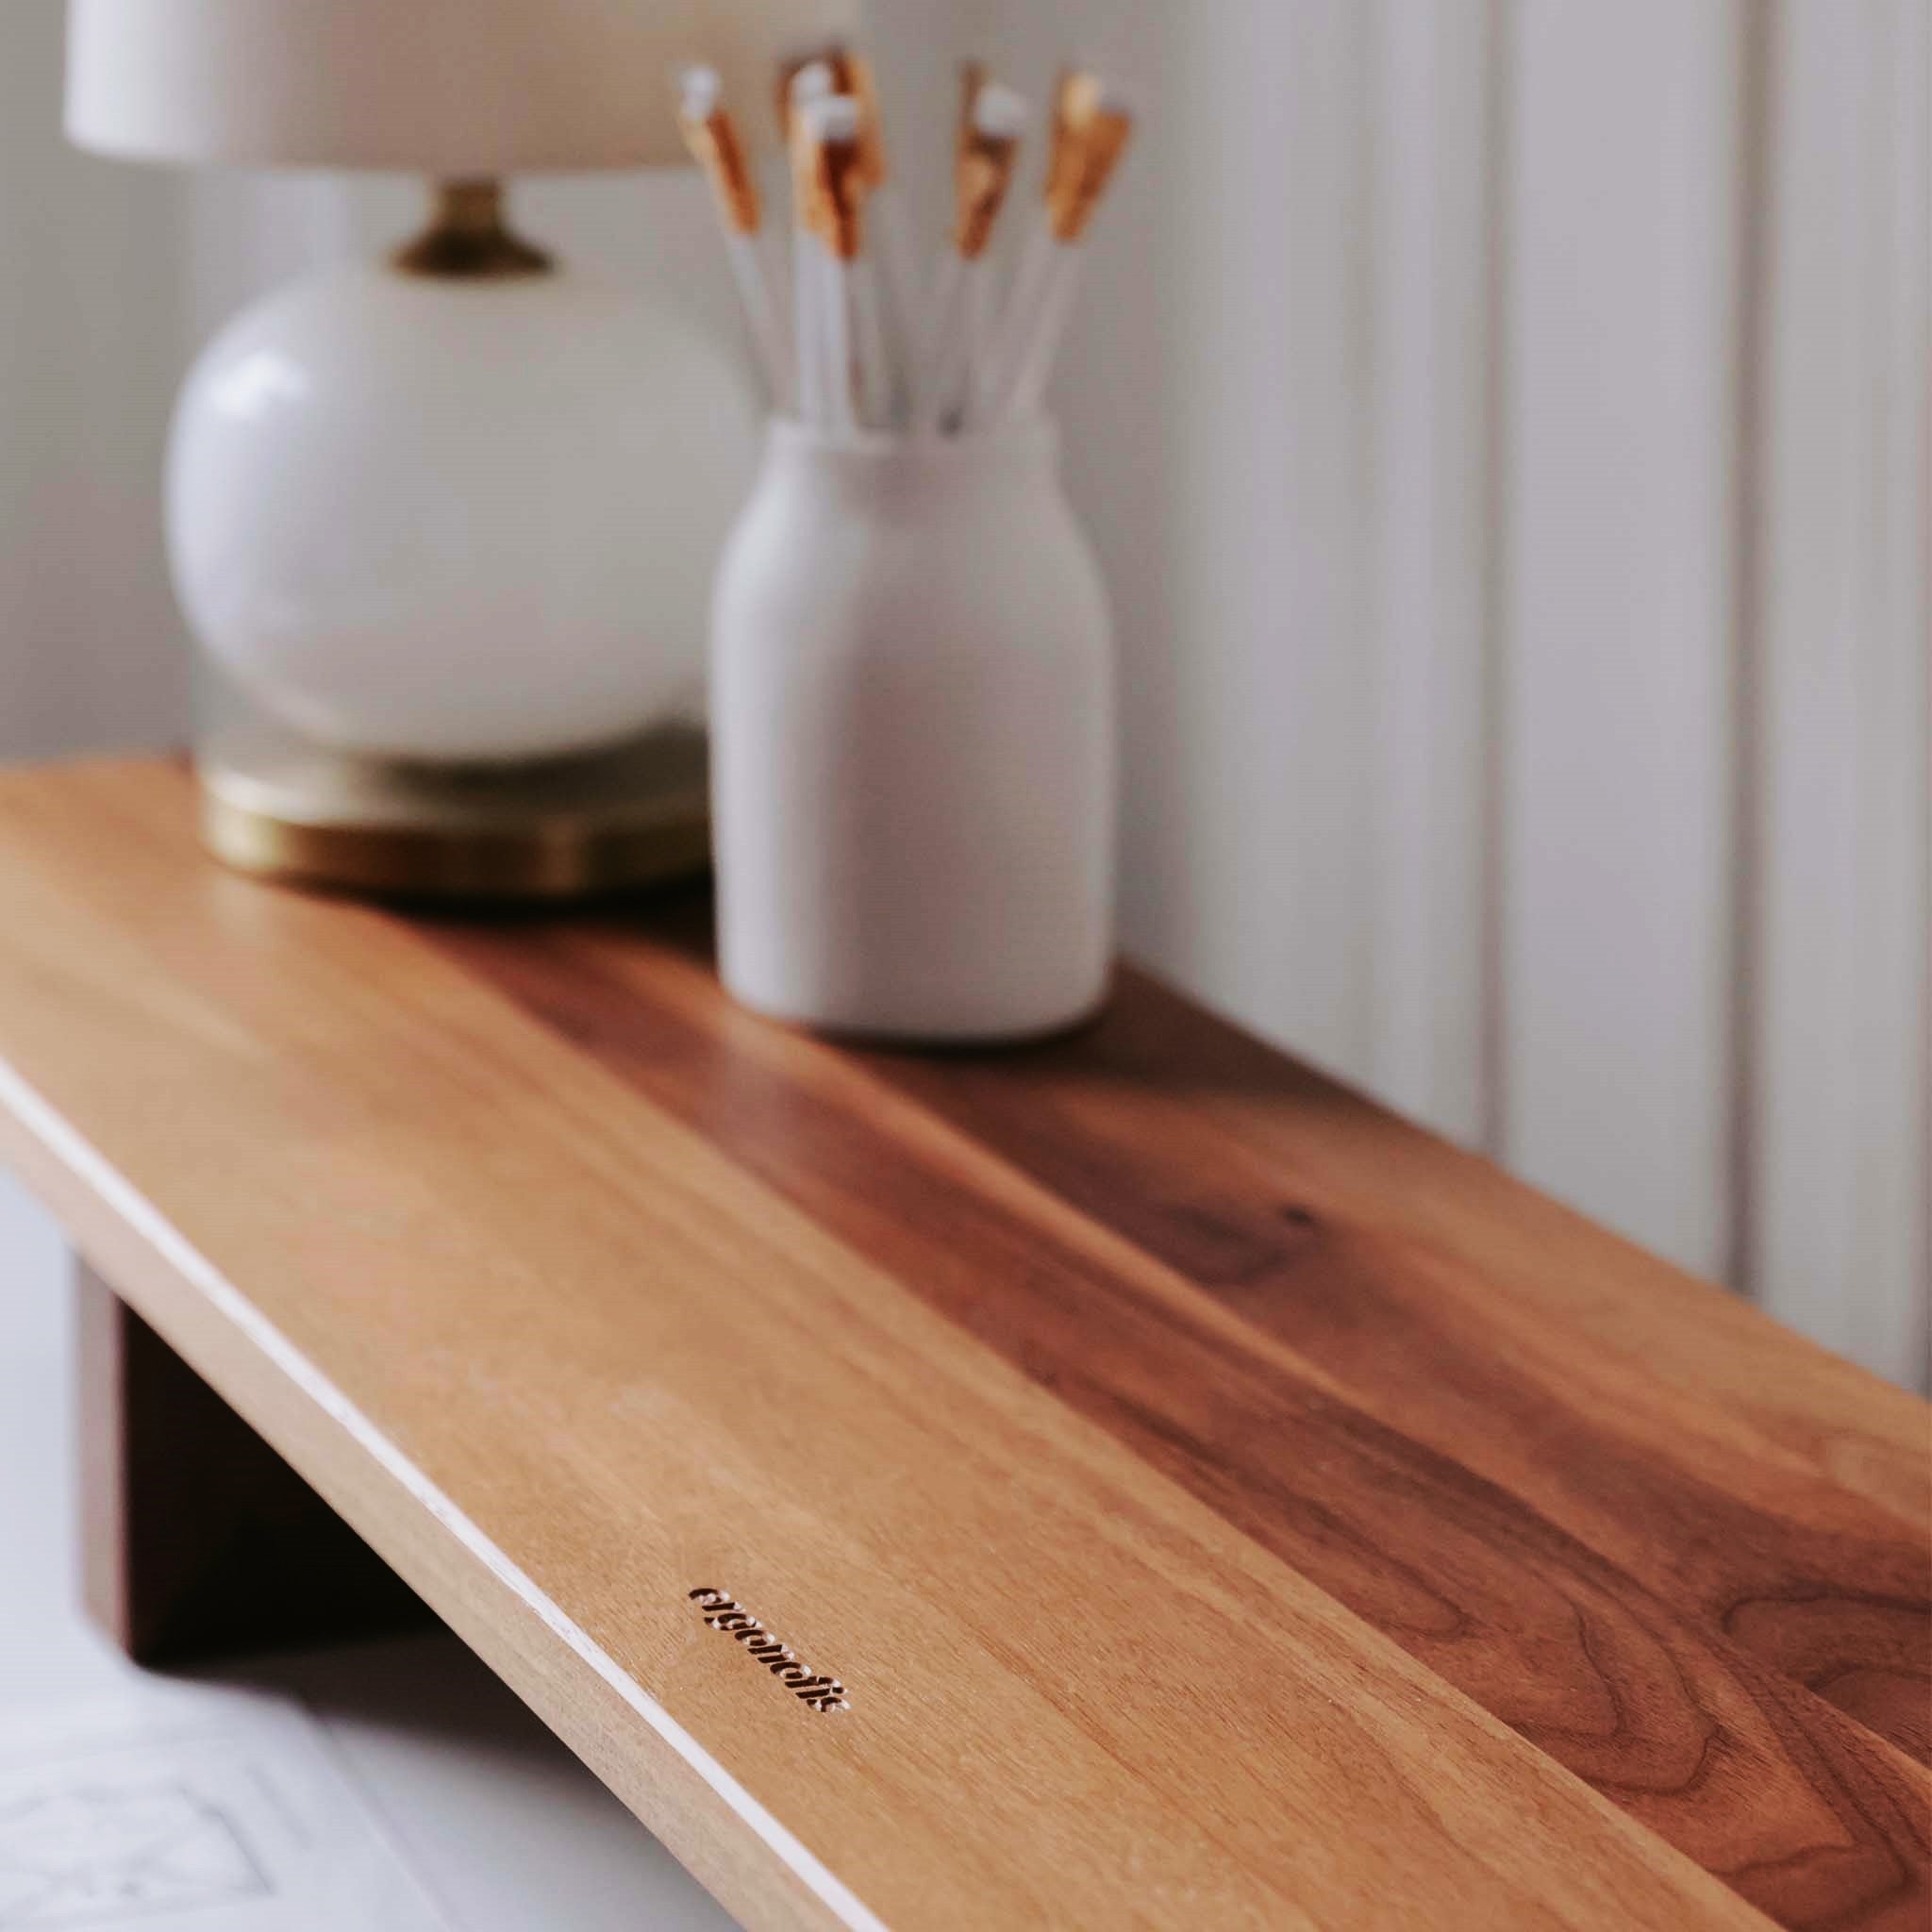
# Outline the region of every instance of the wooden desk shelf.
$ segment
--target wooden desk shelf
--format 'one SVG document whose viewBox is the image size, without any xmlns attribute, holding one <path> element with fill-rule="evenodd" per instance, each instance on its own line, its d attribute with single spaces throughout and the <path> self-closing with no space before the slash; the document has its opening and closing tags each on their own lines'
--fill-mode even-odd
<svg viewBox="0 0 1932 1932">
<path fill-rule="evenodd" d="M 98 1275 L 520 1692 L 748 1926 L 953 1927 L 1900 1927 L 1927 1924 L 1927 1409 L 1130 974 L 1108 1020 L 1076 1039 L 1020 1054 L 926 1058 L 831 1047 L 728 1006 L 708 971 L 702 902 L 541 924 L 423 924 L 225 876 L 199 857 L 181 770 L 145 761 L 0 774 L 0 1152 L 56 1208 Z M 178 1512 L 205 1479 L 167 1480 L 167 1424 L 142 1434 L 122 1513 Z"/>
</svg>

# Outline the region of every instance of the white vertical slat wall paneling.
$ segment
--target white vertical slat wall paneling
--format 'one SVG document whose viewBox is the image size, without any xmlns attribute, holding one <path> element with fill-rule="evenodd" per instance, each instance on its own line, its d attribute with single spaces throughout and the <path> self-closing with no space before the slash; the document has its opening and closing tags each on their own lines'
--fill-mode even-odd
<svg viewBox="0 0 1932 1932">
<path fill-rule="evenodd" d="M 171 175 L 76 155 L 60 141 L 64 9 L 50 6 L 8 8 L 0 58 L 0 233 L 7 240 L 7 273 L 0 280 L 0 758 L 44 756 L 105 744 L 166 741 L 185 718 L 186 657 L 168 594 L 154 486 L 170 406 L 178 344 L 155 316 L 168 314 L 177 241 L 178 193 Z"/>
<path fill-rule="evenodd" d="M 1722 1274 L 1730 1260 L 1731 741 L 1739 8 L 1736 0 L 1631 0 L 1614 8 L 1530 3 L 1508 8 L 1511 125 L 1507 207 L 1509 389 L 1504 474 L 1508 525 L 1503 905 L 1505 1158 L 1526 1176 L 1697 1270 Z"/>
<path fill-rule="evenodd" d="M 1762 492 L 1768 390 L 1763 371 L 1768 351 L 1775 0 L 1745 8 L 1740 19 L 1737 195 L 1734 265 L 1737 318 L 1733 377 L 1735 474 L 1733 492 L 1731 705 L 1733 727 L 1731 783 L 1732 861 L 1728 909 L 1732 939 L 1729 1010 L 1728 1280 L 1743 1295 L 1755 1295 L 1759 1261 L 1754 1203 L 1760 1106 L 1757 1026 L 1761 950 L 1757 942 L 1766 868 L 1761 801 L 1764 722 L 1761 691 L 1764 580 Z"/>
<path fill-rule="evenodd" d="M 1492 688 L 1490 557 L 1496 480 L 1492 441 L 1493 269 L 1500 242 L 1491 208 L 1496 118 L 1489 86 L 1502 23 L 1495 0 L 1380 0 L 1374 11 L 1372 225 L 1374 250 L 1373 492 L 1370 505 L 1368 614 L 1376 718 L 1370 1073 L 1377 1091 L 1399 1108 L 1469 1144 L 1487 1141 L 1491 1108 L 1484 1045 L 1491 1034 L 1485 922 L 1491 895 L 1487 813 Z"/>
<path fill-rule="evenodd" d="M 1751 1194 L 1758 1295 L 1771 1310 L 1883 1374 L 1917 1382 L 1925 1376 L 1928 1046 L 1926 1034 L 1928 810 L 1926 545 L 1928 40 L 1924 0 L 1860 0 L 1856 8 L 1790 0 L 1776 10 L 1767 360 L 1760 484 L 1759 847 L 1767 864 L 1757 903 L 1757 1117 Z"/>
<path fill-rule="evenodd" d="M 1370 1074 L 1374 692 L 1362 673 L 1373 261 L 1367 216 L 1369 14 L 1351 0 L 1299 0 L 1294 6 L 1142 7 L 1119 41 L 1122 72 L 1150 83 L 1146 134 L 1095 246 L 1087 299 L 1058 394 L 1068 437 L 1068 475 L 1101 551 L 1122 623 L 1125 701 L 1124 933 L 1133 950 L 1257 1028 L 1360 1079 Z"/>
</svg>

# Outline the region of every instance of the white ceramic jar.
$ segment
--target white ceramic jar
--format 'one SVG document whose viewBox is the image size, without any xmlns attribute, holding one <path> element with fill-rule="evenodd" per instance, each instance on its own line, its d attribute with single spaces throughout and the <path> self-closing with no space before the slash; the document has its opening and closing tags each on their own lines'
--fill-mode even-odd
<svg viewBox="0 0 1932 1932">
<path fill-rule="evenodd" d="M 1059 485 L 1056 433 L 1039 422 L 965 439 L 838 438 L 783 423 L 774 425 L 760 480 L 724 557 L 714 608 L 712 728 L 721 970 L 728 990 L 753 1008 L 824 1030 L 932 1041 L 988 1041 L 1051 1033 L 1088 1016 L 1105 998 L 1113 947 L 1116 710 L 1113 639 L 1100 575 Z"/>
</svg>

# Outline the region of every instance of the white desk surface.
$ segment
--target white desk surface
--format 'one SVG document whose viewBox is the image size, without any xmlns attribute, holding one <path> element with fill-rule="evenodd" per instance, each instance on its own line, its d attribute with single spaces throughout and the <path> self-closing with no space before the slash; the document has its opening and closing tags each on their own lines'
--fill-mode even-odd
<svg viewBox="0 0 1932 1932">
<path fill-rule="evenodd" d="M 357 1785 L 458 1932 L 731 1932 L 732 1924 L 631 1816 L 450 1636 L 306 1653 L 220 1674 L 222 1680 L 275 1687 L 301 1698 L 320 1721 Z M 0 1711 L 89 1698 L 125 1680 L 125 1666 L 78 1610 L 67 1263 L 57 1229 L 0 1174 Z"/>
</svg>

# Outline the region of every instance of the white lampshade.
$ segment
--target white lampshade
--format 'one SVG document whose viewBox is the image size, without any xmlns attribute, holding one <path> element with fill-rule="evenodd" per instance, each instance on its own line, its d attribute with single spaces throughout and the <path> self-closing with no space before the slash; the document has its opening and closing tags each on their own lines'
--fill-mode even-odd
<svg viewBox="0 0 1932 1932">
<path fill-rule="evenodd" d="M 167 161 L 397 169 L 448 177 L 657 165 L 684 159 L 673 107 L 674 70 L 700 58 L 721 67 L 748 133 L 767 136 L 773 63 L 789 49 L 849 24 L 852 0 L 71 0 L 67 130 L 76 144 L 119 157 Z"/>
</svg>

